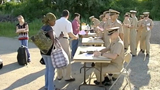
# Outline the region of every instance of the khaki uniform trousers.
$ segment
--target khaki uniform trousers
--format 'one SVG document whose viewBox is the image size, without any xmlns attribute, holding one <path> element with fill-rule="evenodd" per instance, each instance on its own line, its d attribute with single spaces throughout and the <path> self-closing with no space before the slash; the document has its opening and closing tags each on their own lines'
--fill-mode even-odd
<svg viewBox="0 0 160 90">
<path fill-rule="evenodd" d="M 136 47 L 138 50 L 138 43 L 140 45 L 140 49 L 144 50 L 144 43 L 142 43 L 142 38 L 141 40 L 142 36 L 142 31 L 140 30 L 137 31 L 136 43 Z"/>
<path fill-rule="evenodd" d="M 130 32 L 130 48 L 132 55 L 136 55 L 136 39 L 137 33 L 135 29 L 131 29 Z"/>
<path fill-rule="evenodd" d="M 120 72 L 122 68 L 118 68 L 117 65 L 118 64 L 110 63 L 106 63 L 104 64 L 103 62 L 102 67 L 102 72 L 101 76 L 102 74 L 101 78 L 102 76 L 102 81 L 104 81 L 104 74 L 105 76 L 107 72 L 108 73 L 111 74 L 116 72 Z M 95 68 L 98 68 L 99 70 L 95 69 L 94 74 L 95 72 L 96 77 L 98 82 L 100 82 L 100 70 L 99 72 L 100 68 L 99 64 L 100 65 L 101 64 L 97 63 L 95 64 Z M 116 74 L 114 77 L 117 76 Z M 97 66 L 97 64 L 98 64 L 98 65 Z"/>
<path fill-rule="evenodd" d="M 104 31 L 103 36 L 104 45 L 105 47 L 109 47 L 110 43 L 110 37 L 108 35 L 108 31 Z"/>
<path fill-rule="evenodd" d="M 64 38 L 60 38 L 62 39 L 59 39 L 60 43 L 61 43 L 62 47 L 67 54 L 70 61 L 69 60 L 69 65 L 67 67 L 59 69 L 57 69 L 57 74 L 58 78 L 60 78 L 64 77 L 65 80 L 72 78 L 71 73 L 71 62 L 70 64 L 71 58 L 71 51 L 70 47 L 69 40 Z"/>
<path fill-rule="evenodd" d="M 146 31 L 142 32 L 142 43 L 146 44 L 145 45 L 143 48 L 144 48 L 145 51 L 146 49 L 146 53 L 149 54 L 150 54 L 150 41 L 151 33 L 151 29 L 150 31 L 144 30 Z M 143 50 L 143 49 L 142 48 L 142 50 Z"/>
<path fill-rule="evenodd" d="M 124 48 L 128 49 L 129 45 L 129 40 L 130 42 L 129 38 L 130 40 L 130 28 L 124 28 Z"/>
</svg>

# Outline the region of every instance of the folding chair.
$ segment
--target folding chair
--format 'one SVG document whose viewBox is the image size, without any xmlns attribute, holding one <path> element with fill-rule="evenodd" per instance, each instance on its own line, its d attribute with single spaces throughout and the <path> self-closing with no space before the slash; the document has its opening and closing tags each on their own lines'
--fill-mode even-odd
<svg viewBox="0 0 160 90">
<path fill-rule="evenodd" d="M 122 64 L 125 64 L 126 62 L 126 64 L 123 69 L 119 72 L 111 73 L 114 74 L 119 74 L 118 78 L 113 82 L 109 89 L 109 90 L 113 89 L 112 88 L 121 76 L 121 74 L 122 76 L 123 74 L 126 79 L 128 85 L 129 83 L 129 86 L 130 90 L 131 90 L 131 86 L 129 78 L 129 74 L 130 72 L 127 68 L 129 65 L 132 58 L 132 55 L 130 53 L 126 53 L 128 54 L 125 54 L 124 59 L 124 63 Z"/>
</svg>

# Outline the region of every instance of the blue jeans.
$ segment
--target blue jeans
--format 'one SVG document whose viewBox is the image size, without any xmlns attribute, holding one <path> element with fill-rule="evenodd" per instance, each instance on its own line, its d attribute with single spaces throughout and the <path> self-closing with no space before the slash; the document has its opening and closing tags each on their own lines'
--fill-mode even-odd
<svg viewBox="0 0 160 90">
<path fill-rule="evenodd" d="M 51 57 L 51 56 L 46 55 L 42 55 L 43 58 L 45 63 L 46 68 L 45 71 L 45 88 L 48 90 L 55 90 L 54 81 L 55 69 L 52 64 Z"/>
<path fill-rule="evenodd" d="M 79 40 L 78 39 L 76 40 L 72 40 L 72 57 L 74 57 L 74 55 L 77 49 Z"/>
<path fill-rule="evenodd" d="M 26 48 L 28 59 L 29 62 L 30 60 L 30 54 L 28 48 L 28 40 L 20 40 L 21 45 L 25 46 Z"/>
</svg>

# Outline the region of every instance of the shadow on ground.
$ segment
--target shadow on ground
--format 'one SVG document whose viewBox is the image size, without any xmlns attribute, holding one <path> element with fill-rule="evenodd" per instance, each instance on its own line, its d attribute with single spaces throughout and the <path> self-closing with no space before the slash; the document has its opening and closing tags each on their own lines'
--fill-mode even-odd
<svg viewBox="0 0 160 90">
<path fill-rule="evenodd" d="M 151 78 L 150 74 L 147 72 L 149 71 L 148 66 L 149 61 L 150 57 L 146 57 L 143 53 L 139 53 L 137 57 L 133 57 L 129 67 L 130 67 L 131 70 L 130 77 L 131 82 L 133 85 L 134 90 L 138 90 L 141 88 L 139 87 L 147 86 L 148 85 Z"/>
<path fill-rule="evenodd" d="M 43 70 L 36 72 L 23 77 L 12 84 L 5 89 L 6 90 L 12 90 L 18 87 L 20 87 L 29 83 L 35 80 L 43 75 L 44 75 L 44 70 Z M 34 83 L 33 86 L 34 88 Z M 26 88 L 26 90 L 27 90 L 27 89 Z"/>
</svg>

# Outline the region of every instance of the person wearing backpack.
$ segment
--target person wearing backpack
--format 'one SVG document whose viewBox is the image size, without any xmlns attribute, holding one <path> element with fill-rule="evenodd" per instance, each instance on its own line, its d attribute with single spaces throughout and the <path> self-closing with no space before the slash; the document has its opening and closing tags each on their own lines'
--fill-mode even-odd
<svg viewBox="0 0 160 90">
<path fill-rule="evenodd" d="M 53 46 L 54 45 L 54 41 L 56 37 L 54 30 L 52 29 L 52 25 L 53 26 L 55 25 L 56 17 L 53 13 L 48 13 L 43 17 L 42 22 L 44 24 L 41 29 L 42 30 L 46 32 L 46 37 L 50 38 L 53 42 L 52 46 L 51 47 L 49 51 L 45 54 L 41 51 L 42 59 L 43 57 L 46 66 L 45 73 L 45 90 L 61 90 L 56 88 L 55 89 L 54 80 L 55 72 L 55 68 L 54 68 L 52 63 L 51 56 L 52 49 L 56 48 Z"/>
<path fill-rule="evenodd" d="M 27 54 L 27 62 L 31 62 L 30 57 L 30 55 L 28 47 L 28 42 L 29 36 L 28 35 L 29 29 L 27 21 L 26 23 L 23 16 L 21 15 L 20 14 L 17 18 L 19 22 L 16 26 L 16 33 L 19 34 L 18 39 L 20 42 L 21 46 L 25 46 Z"/>
</svg>

